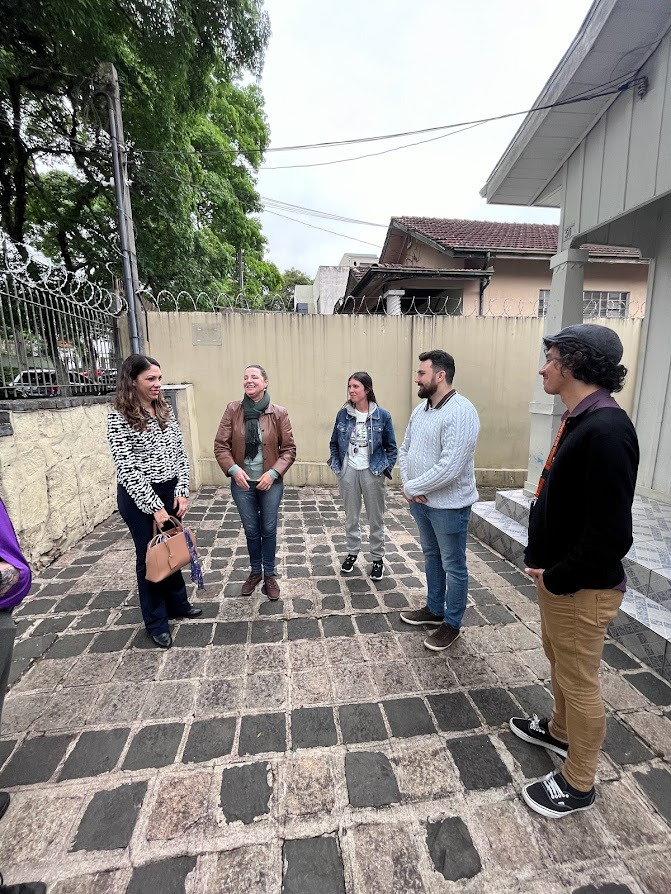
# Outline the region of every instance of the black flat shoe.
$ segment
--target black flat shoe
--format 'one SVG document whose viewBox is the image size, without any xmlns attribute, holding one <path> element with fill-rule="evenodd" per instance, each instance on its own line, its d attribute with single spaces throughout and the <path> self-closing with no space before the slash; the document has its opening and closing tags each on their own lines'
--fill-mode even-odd
<svg viewBox="0 0 671 894">
<path fill-rule="evenodd" d="M 189 610 L 184 614 L 179 616 L 185 618 L 195 618 L 201 616 L 203 612 L 202 608 L 198 608 L 193 606 L 191 606 Z"/>
<path fill-rule="evenodd" d="M 171 647 L 173 643 L 170 633 L 161 633 L 163 634 L 155 635 L 151 636 L 151 638 L 157 646 L 161 647 L 166 649 Z"/>
<path fill-rule="evenodd" d="M 10 795 L 5 792 L 0 792 L 0 818 L 4 815 L 8 808 L 10 803 Z"/>
</svg>

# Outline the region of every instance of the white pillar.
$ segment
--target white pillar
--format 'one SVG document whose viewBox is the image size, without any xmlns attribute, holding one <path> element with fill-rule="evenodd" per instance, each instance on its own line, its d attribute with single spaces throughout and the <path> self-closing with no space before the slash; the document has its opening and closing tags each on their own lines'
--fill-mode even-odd
<svg viewBox="0 0 671 894">
<path fill-rule="evenodd" d="M 392 289 L 384 292 L 383 299 L 385 302 L 385 314 L 391 316 L 401 316 L 401 299 L 405 294 L 405 290 L 396 290 Z"/>
<path fill-rule="evenodd" d="M 556 254 L 549 262 L 553 272 L 550 294 L 545 317 L 544 335 L 554 335 L 566 326 L 583 322 L 583 295 L 584 267 L 589 257 L 587 252 L 575 249 L 569 249 Z M 523 488 L 527 493 L 534 494 L 540 475 L 555 438 L 565 407 L 557 396 L 550 396 L 545 393 L 541 377 L 537 375 L 533 399 L 530 405 L 531 420 L 527 479 Z M 545 361 L 542 344 L 539 356 L 539 369 Z"/>
</svg>

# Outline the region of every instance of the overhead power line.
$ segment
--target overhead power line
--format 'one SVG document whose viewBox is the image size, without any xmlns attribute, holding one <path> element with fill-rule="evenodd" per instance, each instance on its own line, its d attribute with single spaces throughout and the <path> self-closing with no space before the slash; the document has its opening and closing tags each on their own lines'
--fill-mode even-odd
<svg viewBox="0 0 671 894">
<path fill-rule="evenodd" d="M 495 122 L 536 112 L 586 102 L 621 92 L 632 86 L 633 82 L 622 77 L 610 80 L 589 90 L 576 94 L 566 99 L 517 111 L 471 120 L 433 126 L 414 130 L 340 140 L 316 142 L 275 147 L 271 146 L 264 149 L 249 148 L 245 150 L 237 147 L 212 150 L 153 150 L 134 147 L 132 151 L 142 154 L 167 155 L 214 155 L 231 154 L 238 155 L 246 151 L 262 153 L 308 150 L 359 144 L 414 136 Z"/>
<path fill-rule="evenodd" d="M 293 208 L 295 213 L 308 213 L 329 219 L 337 219 L 345 223 L 373 226 L 386 228 L 387 225 L 367 222 L 344 217 L 339 215 L 332 215 L 327 212 L 321 212 L 277 200 L 261 198 L 264 203 L 264 211 L 293 222 L 361 243 L 369 245 L 379 249 L 379 244 L 375 243 L 315 225 L 289 216 L 267 207 L 265 203 L 274 203 L 275 207 L 286 208 Z M 143 164 L 143 169 L 195 189 L 203 194 L 203 188 L 197 185 L 167 173 L 158 171 Z"/>
<path fill-rule="evenodd" d="M 374 243 L 345 234 L 344 234 L 303 221 L 296 219 L 272 210 L 266 209 L 266 213 L 274 215 L 296 223 L 329 233 L 364 244 L 372 246 L 379 250 L 380 246 L 378 243 Z"/>
<path fill-rule="evenodd" d="M 479 122 L 452 131 L 422 140 L 387 149 L 372 153 L 320 162 L 273 166 L 260 166 L 260 170 L 277 170 L 319 167 L 345 163 L 362 159 L 384 155 L 454 136 L 465 131 L 481 126 L 484 122 Z"/>
<path fill-rule="evenodd" d="M 292 213 L 321 218 L 346 223 L 382 228 L 387 229 L 387 224 L 365 221 L 348 217 L 334 213 L 317 210 L 267 197 L 261 196 L 265 208 L 274 208 Z"/>
</svg>

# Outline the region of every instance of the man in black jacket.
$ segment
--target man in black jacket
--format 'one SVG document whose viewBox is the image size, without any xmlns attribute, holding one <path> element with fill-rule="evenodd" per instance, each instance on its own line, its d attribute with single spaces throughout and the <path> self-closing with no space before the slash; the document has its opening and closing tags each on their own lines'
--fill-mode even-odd
<svg viewBox="0 0 671 894">
<path fill-rule="evenodd" d="M 577 324 L 545 339 L 546 362 L 540 370 L 546 394 L 558 395 L 567 408 L 541 476 L 530 515 L 528 547 L 525 554 L 526 572 L 536 580 L 541 614 L 543 648 L 550 662 L 554 707 L 551 719 L 511 718 L 510 729 L 521 739 L 544 747 L 566 758 L 562 770 L 524 787 L 522 795 L 529 807 L 548 818 L 557 818 L 592 807 L 595 801 L 594 781 L 599 751 L 605 734 L 606 721 L 598 674 L 607 626 L 616 617 L 627 583 L 622 561 L 632 543 L 632 507 L 639 457 L 637 435 L 630 420 L 611 395 L 621 390 L 627 370 L 620 363 L 623 351 L 620 339 L 613 331 L 595 324 Z"/>
</svg>

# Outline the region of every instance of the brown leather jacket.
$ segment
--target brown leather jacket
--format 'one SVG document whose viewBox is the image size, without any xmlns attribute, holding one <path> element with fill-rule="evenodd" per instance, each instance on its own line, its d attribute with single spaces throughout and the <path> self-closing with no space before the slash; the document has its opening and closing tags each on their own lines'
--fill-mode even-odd
<svg viewBox="0 0 671 894">
<path fill-rule="evenodd" d="M 273 469 L 282 477 L 296 459 L 296 451 L 290 419 L 285 408 L 271 403 L 259 418 L 262 439 L 263 461 L 263 472 Z M 242 467 L 244 463 L 245 447 L 245 428 L 242 402 L 238 400 L 228 404 L 221 419 L 214 443 L 214 455 L 222 470 L 228 475 L 231 467 L 236 464 Z"/>
</svg>

